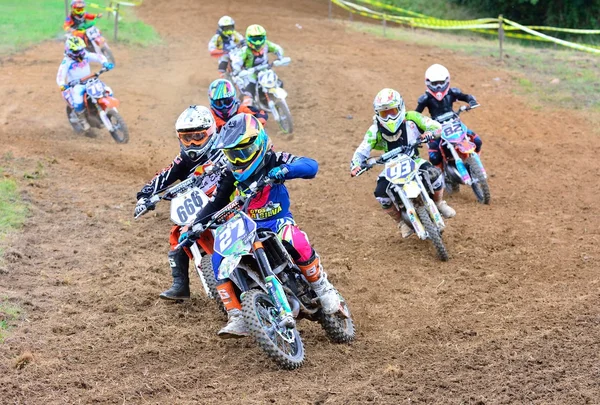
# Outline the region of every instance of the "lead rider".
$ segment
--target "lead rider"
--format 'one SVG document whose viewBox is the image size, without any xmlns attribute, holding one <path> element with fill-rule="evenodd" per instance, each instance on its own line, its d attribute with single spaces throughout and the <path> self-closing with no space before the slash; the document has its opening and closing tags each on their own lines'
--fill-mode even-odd
<svg viewBox="0 0 600 405">
<path fill-rule="evenodd" d="M 327 275 L 321 266 L 320 257 L 312 247 L 306 234 L 300 230 L 290 211 L 290 198 L 284 181 L 299 178 L 309 179 L 314 178 L 318 170 L 318 165 L 315 160 L 305 157 L 300 157 L 284 152 L 275 152 L 263 127 L 257 118 L 249 114 L 242 113 L 233 117 L 221 130 L 218 143 L 216 147 L 224 153 L 227 163 L 227 168 L 221 178 L 213 200 L 203 208 L 197 216 L 204 224 L 208 222 L 212 214 L 225 207 L 230 201 L 230 197 L 234 191 L 242 193 L 254 182 L 265 176 L 277 181 L 263 188 L 249 203 L 247 214 L 256 222 L 259 228 L 268 228 L 277 234 L 320 300 L 324 314 L 335 313 L 341 305 L 337 292 L 327 279 Z M 228 313 L 228 324 L 217 333 L 223 338 L 245 336 L 249 334 L 241 312 L 241 304 L 234 290 L 234 285 L 229 279 L 218 285 L 217 289 Z M 215 252 L 213 256 L 213 268 L 217 277 L 220 258 Z"/>
</svg>

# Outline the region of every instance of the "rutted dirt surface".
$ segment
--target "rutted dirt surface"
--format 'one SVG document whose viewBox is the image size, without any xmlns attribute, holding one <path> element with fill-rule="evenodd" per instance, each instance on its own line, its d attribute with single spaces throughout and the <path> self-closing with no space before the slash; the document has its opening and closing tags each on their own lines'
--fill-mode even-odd
<svg viewBox="0 0 600 405">
<path fill-rule="evenodd" d="M 474 404 L 596 404 L 600 394 L 600 334 L 599 233 L 597 137 L 582 118 L 567 111 L 534 110 L 511 92 L 509 74 L 480 66 L 479 62 L 450 52 L 380 39 L 349 31 L 327 20 L 327 2 L 312 0 L 250 2 L 230 1 L 212 2 L 155 0 L 144 3 L 138 13 L 165 37 L 165 45 L 146 50 L 115 47 L 118 67 L 104 77 L 122 103 L 121 111 L 131 130 L 131 143 L 120 147 L 104 133 L 93 139 L 73 135 L 53 80 L 61 57 L 61 43 L 49 42 L 1 62 L 0 144 L 16 158 L 2 163 L 20 169 L 44 166 L 40 177 L 23 184 L 33 212 L 22 233 L 13 237 L 0 278 L 0 292 L 23 307 L 27 317 L 0 347 L 0 402 L 8 404 L 118 403 L 393 404 L 405 403 Z M 216 61 L 208 57 L 205 46 L 220 15 L 231 14 L 241 27 L 260 22 L 293 59 L 291 67 L 281 69 L 296 125 L 295 139 L 282 139 L 271 122 L 267 128 L 278 148 L 318 159 L 321 169 L 316 180 L 290 182 L 295 216 L 320 252 L 331 278 L 349 300 L 358 330 L 356 342 L 349 346 L 329 344 L 317 324 L 299 324 L 307 352 L 307 363 L 295 373 L 278 370 L 249 340 L 220 341 L 215 334 L 225 321 L 202 293 L 199 281 L 192 276 L 193 299 L 187 304 L 169 304 L 156 297 L 171 282 L 166 258 L 169 223 L 166 206 L 136 222 L 132 217 L 135 193 L 155 171 L 169 163 L 178 148 L 173 129 L 176 117 L 190 103 L 206 103 L 206 89 L 216 72 Z M 464 117 L 467 124 L 483 134 L 484 162 L 491 176 L 492 206 L 479 206 L 468 189 L 448 199 L 458 211 L 444 235 L 452 260 L 440 264 L 431 248 L 413 238 L 402 241 L 389 219 L 383 216 L 372 195 L 376 173 L 350 180 L 347 163 L 372 119 L 371 100 L 382 86 L 398 87 L 411 108 L 423 90 L 423 72 L 433 62 L 443 62 L 453 73 L 453 84 L 475 94 L 484 107 Z M 16 370 L 16 358 L 30 350 L 34 361 Z"/>
</svg>

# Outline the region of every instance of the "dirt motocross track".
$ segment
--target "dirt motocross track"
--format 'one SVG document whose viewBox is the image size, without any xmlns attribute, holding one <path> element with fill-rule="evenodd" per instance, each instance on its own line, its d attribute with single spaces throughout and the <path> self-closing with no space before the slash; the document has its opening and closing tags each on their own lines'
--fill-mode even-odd
<svg viewBox="0 0 600 405">
<path fill-rule="evenodd" d="M 473 60 L 450 52 L 396 42 L 349 31 L 327 20 L 327 2 L 314 0 L 200 2 L 155 0 L 145 2 L 138 14 L 162 33 L 166 44 L 145 51 L 115 46 L 117 68 L 103 77 L 122 101 L 121 111 L 131 130 L 131 144 L 118 146 L 104 132 L 95 139 L 76 136 L 70 129 L 54 80 L 61 56 L 61 43 L 49 42 L 1 61 L 0 145 L 16 159 L 2 165 L 21 171 L 43 166 L 42 174 L 24 188 L 32 213 L 22 233 L 11 238 L 0 280 L 2 294 L 22 307 L 26 318 L 0 347 L 0 404 L 150 403 L 187 404 L 364 404 L 525 404 L 579 404 L 600 402 L 600 320 L 598 175 L 599 171 L 597 137 L 583 118 L 567 111 L 534 110 L 510 90 L 511 77 L 505 72 L 488 70 Z M 192 275 L 193 300 L 184 304 L 165 303 L 156 296 L 171 283 L 166 257 L 170 224 L 166 205 L 137 221 L 132 220 L 136 190 L 178 152 L 172 125 L 186 105 L 206 102 L 206 89 L 216 74 L 216 61 L 207 55 L 206 44 L 222 14 L 232 15 L 240 28 L 260 22 L 294 60 L 290 67 L 278 69 L 290 94 L 289 101 L 296 126 L 294 139 L 282 139 L 272 121 L 267 128 L 277 148 L 318 159 L 321 171 L 315 180 L 289 182 L 295 215 L 321 255 L 333 281 L 349 301 L 357 327 L 357 341 L 349 346 L 329 344 L 318 325 L 302 322 L 300 326 L 308 360 L 298 372 L 279 371 L 250 340 L 220 341 L 215 334 L 225 321 L 203 294 L 199 281 Z M 491 177 L 492 205 L 478 205 L 469 189 L 447 199 L 458 211 L 444 235 L 452 260 L 439 263 L 432 248 L 416 239 L 400 240 L 399 234 L 372 196 L 376 173 L 350 180 L 348 163 L 372 118 L 371 102 L 377 91 L 386 86 L 398 88 L 412 109 L 423 89 L 423 71 L 432 63 L 442 62 L 453 72 L 453 84 L 475 94 L 483 106 L 463 119 L 484 137 L 483 161 Z M 27 351 L 34 360 L 19 369 L 14 364 Z"/>
</svg>

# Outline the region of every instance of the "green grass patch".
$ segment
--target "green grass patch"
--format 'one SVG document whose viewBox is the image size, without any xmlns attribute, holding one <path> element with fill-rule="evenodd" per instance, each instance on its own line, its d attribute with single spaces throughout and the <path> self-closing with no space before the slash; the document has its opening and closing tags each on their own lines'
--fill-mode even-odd
<svg viewBox="0 0 600 405">
<path fill-rule="evenodd" d="M 19 51 L 40 41 L 51 39 L 62 38 L 64 34 L 62 28 L 65 18 L 65 11 L 64 2 L 60 0 L 1 0 L 0 25 L 0 54 L 7 54 Z M 160 37 L 152 26 L 146 24 L 136 18 L 134 7 L 121 7 L 119 27 L 119 42 L 136 45 L 146 46 L 160 42 Z M 88 6 L 87 10 L 91 13 L 103 12 L 103 17 L 98 21 L 98 26 L 103 32 L 109 43 L 113 42 L 114 16 L 106 11 L 94 9 Z"/>
<path fill-rule="evenodd" d="M 23 223 L 27 213 L 27 209 L 25 205 L 22 201 L 19 194 L 16 181 L 12 179 L 0 179 L 0 241 L 4 239 L 7 233 L 14 229 L 19 228 Z M 0 168 L 0 178 L 2 177 L 2 171 Z"/>
<path fill-rule="evenodd" d="M 447 0 L 379 0 L 380 2 L 419 13 L 433 17 L 442 19 L 463 20 L 474 19 L 474 13 L 469 8 L 457 5 Z M 367 7 L 373 9 L 378 9 L 374 6 L 363 4 Z M 386 13 L 390 13 L 390 11 L 385 11 Z"/>
<path fill-rule="evenodd" d="M 8 297 L 0 297 L 0 343 L 3 343 L 7 336 L 10 330 L 14 327 L 21 316 L 22 315 L 22 311 L 20 307 L 16 305 L 9 302 Z"/>
<path fill-rule="evenodd" d="M 502 63 L 503 67 L 515 73 L 518 86 L 516 92 L 533 96 L 545 104 L 570 108 L 596 111 L 600 110 L 600 82 L 597 76 L 600 69 L 600 58 L 594 55 L 562 48 L 526 46 L 508 40 L 504 45 L 505 58 Z M 386 37 L 388 38 L 421 45 L 443 48 L 477 57 L 484 65 L 486 61 L 496 69 L 499 64 L 498 58 L 499 52 L 498 39 L 489 39 L 476 35 L 458 35 L 447 31 L 441 32 L 426 30 L 414 30 L 387 26 Z M 381 25 L 355 22 L 346 25 L 351 29 L 383 37 L 383 29 Z"/>
</svg>

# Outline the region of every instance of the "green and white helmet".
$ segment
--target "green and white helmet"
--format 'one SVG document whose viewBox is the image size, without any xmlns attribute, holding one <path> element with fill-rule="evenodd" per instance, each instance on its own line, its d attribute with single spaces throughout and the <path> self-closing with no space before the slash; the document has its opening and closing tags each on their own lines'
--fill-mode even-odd
<svg viewBox="0 0 600 405">
<path fill-rule="evenodd" d="M 400 94 L 395 90 L 388 88 L 383 88 L 376 96 L 373 102 L 373 106 L 375 111 L 377 120 L 382 128 L 385 130 L 382 135 L 388 141 L 392 142 L 398 140 L 402 134 L 399 131 L 401 125 L 405 118 L 406 113 L 405 104 Z"/>
</svg>

